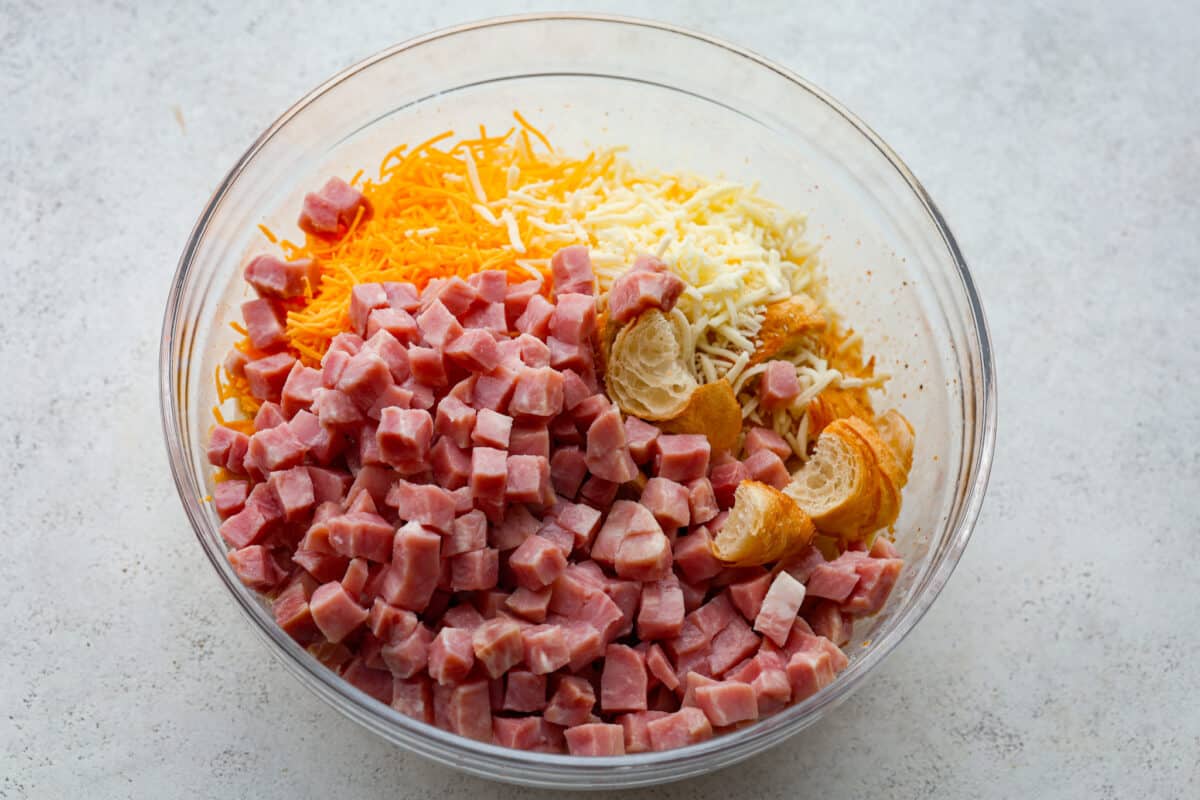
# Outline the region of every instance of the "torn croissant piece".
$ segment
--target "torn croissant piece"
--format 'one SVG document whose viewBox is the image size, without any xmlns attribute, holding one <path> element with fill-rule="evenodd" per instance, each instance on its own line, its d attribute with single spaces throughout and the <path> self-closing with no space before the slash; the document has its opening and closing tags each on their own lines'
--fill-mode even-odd
<svg viewBox="0 0 1200 800">
<path fill-rule="evenodd" d="M 676 416 L 658 422 L 658 427 L 667 433 L 690 434 L 704 434 L 708 439 L 713 452 L 735 449 L 742 427 L 741 407 L 728 380 L 723 378 L 713 383 L 702 384 L 693 390 L 684 407 Z"/>
<path fill-rule="evenodd" d="M 847 389 L 831 387 L 825 389 L 810 401 L 808 408 L 809 416 L 808 437 L 809 441 L 815 440 L 826 427 L 835 420 L 856 416 L 867 420 L 875 416 L 865 389 Z"/>
<path fill-rule="evenodd" d="M 914 431 L 913 427 L 904 416 L 894 409 L 890 409 L 875 419 L 875 426 L 879 433 L 881 439 L 890 447 L 897 457 L 907 482 L 907 474 L 911 471 L 914 443 Z"/>
<path fill-rule="evenodd" d="M 778 490 L 761 482 L 745 480 L 736 488 L 734 506 L 712 545 L 713 554 L 727 565 L 740 567 L 760 565 L 777 561 L 809 544 L 816 532 L 813 522 L 794 500 Z"/>
<path fill-rule="evenodd" d="M 828 323 L 814 300 L 806 295 L 798 294 L 790 298 L 772 304 L 766 307 L 763 323 L 757 335 L 757 346 L 749 362 L 750 366 L 769 360 L 791 348 L 810 335 L 822 333 Z"/>
<path fill-rule="evenodd" d="M 621 327 L 613 337 L 605 361 L 605 378 L 609 395 L 624 412 L 651 421 L 670 419 L 683 412 L 698 384 L 692 370 L 690 353 L 685 352 L 685 334 L 678 317 L 670 317 L 657 310 L 643 312 L 634 322 Z"/>
</svg>

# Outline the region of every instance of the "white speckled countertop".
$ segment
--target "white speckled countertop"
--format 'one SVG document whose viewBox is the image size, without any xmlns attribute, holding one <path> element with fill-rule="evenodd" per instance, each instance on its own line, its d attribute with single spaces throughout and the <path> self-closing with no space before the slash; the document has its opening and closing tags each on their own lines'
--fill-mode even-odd
<svg viewBox="0 0 1200 800">
<path fill-rule="evenodd" d="M 663 1 L 652 15 L 739 42 L 802 73 L 855 110 L 903 156 L 943 209 L 969 260 L 990 318 L 999 367 L 1000 433 L 991 487 L 975 536 L 951 582 L 922 624 L 850 701 L 827 719 L 764 756 L 706 778 L 644 792 L 645 797 L 1195 798 L 1200 794 L 1200 593 L 1197 589 L 1200 504 L 1200 258 L 1200 6 L 1184 3 L 906 3 L 685 3 Z M 160 315 L 175 262 L 203 202 L 238 155 L 273 118 L 320 79 L 389 44 L 449 23 L 542 7 L 522 2 L 379 3 L 341 11 L 282 2 L 202 3 L 172 10 L 110 0 L 74 5 L 0 0 L 0 219 L 6 232 L 0 325 L 0 484 L 4 649 L 0 662 L 0 798 L 217 797 L 515 798 L 538 794 L 469 778 L 391 748 L 319 702 L 271 660 L 205 562 L 174 493 L 161 440 L 156 375 Z M 640 3 L 596 3 L 595 10 L 637 14 Z"/>
</svg>

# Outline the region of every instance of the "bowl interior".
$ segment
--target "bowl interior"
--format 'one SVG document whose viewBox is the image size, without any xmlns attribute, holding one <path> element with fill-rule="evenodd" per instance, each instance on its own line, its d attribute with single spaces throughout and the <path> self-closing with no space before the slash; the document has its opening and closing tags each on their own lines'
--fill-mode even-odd
<svg viewBox="0 0 1200 800">
<path fill-rule="evenodd" d="M 569 18 L 487 22 L 397 47 L 330 81 L 288 112 L 250 151 L 214 196 L 184 257 L 167 316 L 164 345 L 165 422 L 180 491 L 204 547 L 232 591 L 305 682 L 376 731 L 438 759 L 493 777 L 541 785 L 632 785 L 682 777 L 743 758 L 816 720 L 912 627 L 945 581 L 965 542 L 981 497 L 990 450 L 989 365 L 984 322 L 955 246 L 914 180 L 877 139 L 823 96 L 769 65 L 701 37 L 629 21 Z M 646 166 L 756 184 L 765 197 L 809 215 L 809 237 L 820 244 L 833 300 L 892 379 L 875 405 L 900 408 L 917 429 L 914 465 L 897 530 L 897 545 L 908 565 L 885 612 L 856 626 L 849 669 L 825 692 L 757 725 L 687 752 L 588 760 L 521 754 L 471 743 L 403 718 L 344 685 L 278 632 L 261 601 L 237 582 L 225 561 L 214 512 L 200 500 L 212 488 L 203 450 L 216 398 L 211 376 L 236 336 L 228 325 L 248 295 L 239 275 L 244 257 L 270 247 L 256 226 L 264 222 L 282 237 L 297 238 L 295 220 L 302 196 L 330 175 L 375 174 L 383 155 L 400 142 L 414 143 L 447 130 L 469 136 L 483 124 L 491 133 L 509 129 L 516 108 L 566 153 L 623 144 L 632 159 Z"/>
</svg>

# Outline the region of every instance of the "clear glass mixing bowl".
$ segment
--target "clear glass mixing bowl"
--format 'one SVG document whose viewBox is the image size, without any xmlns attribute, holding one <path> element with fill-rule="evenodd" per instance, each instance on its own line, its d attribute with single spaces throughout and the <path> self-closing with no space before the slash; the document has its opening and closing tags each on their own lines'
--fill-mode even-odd
<svg viewBox="0 0 1200 800">
<path fill-rule="evenodd" d="M 755 755 L 812 724 L 845 699 L 920 620 L 946 582 L 966 545 L 983 498 L 996 436 L 994 369 L 984 314 L 965 263 L 942 217 L 913 175 L 879 137 L 829 96 L 788 71 L 724 42 L 656 23 L 589 16 L 535 16 L 486 21 L 432 34 L 391 48 L 337 75 L 299 101 L 263 133 L 230 171 L 202 212 L 178 266 L 166 308 L 160 358 L 163 423 L 174 479 L 196 535 L 221 580 L 282 663 L 319 696 L 376 734 L 434 760 L 490 779 L 558 789 L 633 786 L 667 782 L 715 770 Z M 809 214 L 811 236 L 821 242 L 833 297 L 879 359 L 879 369 L 894 375 L 878 405 L 900 407 L 917 429 L 914 467 L 898 528 L 898 546 L 908 565 L 885 612 L 857 625 L 848 668 L 821 693 L 744 729 L 680 750 L 605 758 L 536 754 L 486 745 L 422 724 L 374 701 L 330 672 L 276 627 L 267 604 L 238 581 L 227 562 L 215 512 L 203 499 L 212 487 L 204 446 L 216 394 L 211 376 L 235 336 L 228 326 L 245 294 L 239 268 L 246 255 L 265 246 L 256 224 L 293 236 L 301 196 L 331 174 L 373 173 L 382 155 L 398 142 L 417 142 L 442 131 L 505 130 L 517 108 L 565 151 L 622 143 L 640 163 L 758 183 L 764 196 Z"/>
</svg>

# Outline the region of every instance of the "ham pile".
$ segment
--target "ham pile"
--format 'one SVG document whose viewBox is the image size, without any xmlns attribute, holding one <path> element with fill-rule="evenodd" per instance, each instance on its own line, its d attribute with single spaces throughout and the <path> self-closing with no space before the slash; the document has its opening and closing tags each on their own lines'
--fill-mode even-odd
<svg viewBox="0 0 1200 800">
<path fill-rule="evenodd" d="M 313 264 L 259 256 L 246 267 L 246 278 L 260 296 L 242 306 L 249 337 L 261 358 L 235 352 L 225 366 L 245 379 L 261 404 L 251 435 L 220 425 L 212 431 L 207 458 L 228 473 L 212 493 L 233 568 L 245 584 L 269 596 L 278 625 L 354 686 L 405 714 L 469 738 L 521 749 L 599 756 L 679 748 L 752 722 L 820 691 L 848 661 L 839 647 L 850 639 L 852 619 L 881 609 L 903 564 L 885 540 L 827 561 L 813 546 L 773 567 L 727 568 L 714 557 L 711 545 L 744 478 L 786 484 L 788 445 L 770 429 L 749 430 L 741 454 L 712 451 L 704 435 L 672 434 L 621 412 L 604 393 L 598 376 L 596 287 L 586 247 L 561 249 L 552 261 L 553 292 L 547 297 L 539 280 L 510 284 L 502 271 L 429 282 L 422 292 L 405 282 L 355 286 L 347 313 L 353 330 L 334 337 L 319 368 L 302 364 L 287 352 L 282 301 L 315 288 Z M 637 263 L 611 291 L 608 314 L 623 320 L 649 308 L 670 309 L 683 287 L 678 278 L 648 261 Z M 354 199 L 335 185 L 308 203 L 313 230 L 334 231 L 353 217 Z M 786 398 L 791 388 L 768 373 L 769 392 Z"/>
</svg>

